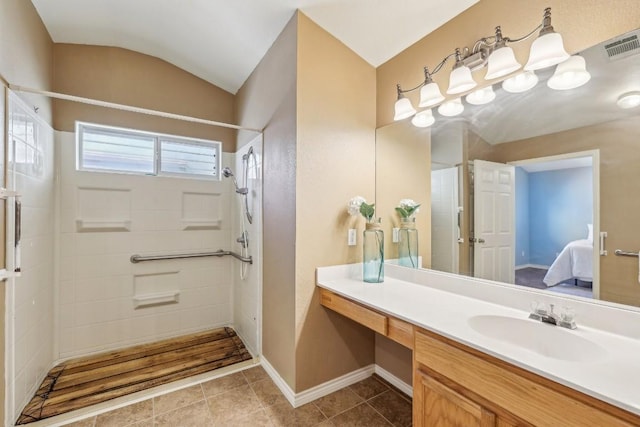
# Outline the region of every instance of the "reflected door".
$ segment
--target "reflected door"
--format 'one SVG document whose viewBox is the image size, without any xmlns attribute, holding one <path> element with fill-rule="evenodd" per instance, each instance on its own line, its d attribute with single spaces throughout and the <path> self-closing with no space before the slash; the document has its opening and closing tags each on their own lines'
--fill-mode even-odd
<svg viewBox="0 0 640 427">
<path fill-rule="evenodd" d="M 435 170 L 431 172 L 431 238 L 432 249 L 431 269 L 459 274 L 459 240 L 460 236 L 459 219 L 458 174 L 458 167 Z"/>
<path fill-rule="evenodd" d="M 513 166 L 498 163 L 476 160 L 474 166 L 474 276 L 486 279 L 509 283 L 514 283 L 515 266 L 515 170 Z"/>
</svg>

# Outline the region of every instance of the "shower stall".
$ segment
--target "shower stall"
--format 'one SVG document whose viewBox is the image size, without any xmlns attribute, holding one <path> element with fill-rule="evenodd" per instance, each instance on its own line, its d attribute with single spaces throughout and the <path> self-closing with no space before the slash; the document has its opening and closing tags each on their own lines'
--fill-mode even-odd
<svg viewBox="0 0 640 427">
<path fill-rule="evenodd" d="M 261 354 L 262 190 L 262 136 L 257 134 L 234 153 L 220 152 L 220 174 L 216 179 L 78 171 L 78 132 L 55 131 L 15 94 L 8 91 L 6 104 L 7 124 L 6 187 L 20 196 L 7 198 L 7 267 L 5 341 L 6 379 L 5 424 L 12 425 L 52 367 L 65 360 L 225 326 L 232 327 L 255 358 Z M 132 255 L 159 257 L 180 254 L 215 253 L 219 251 L 237 253 L 240 257 L 253 260 L 251 265 L 230 256 L 160 259 L 147 262 L 131 262 Z M 222 171 L 227 169 L 236 179 L 224 179 Z"/>
</svg>

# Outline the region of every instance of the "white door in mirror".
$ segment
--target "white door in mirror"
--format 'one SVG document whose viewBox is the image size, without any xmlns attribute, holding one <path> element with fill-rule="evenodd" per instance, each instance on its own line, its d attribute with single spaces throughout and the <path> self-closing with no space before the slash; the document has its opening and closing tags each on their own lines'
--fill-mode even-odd
<svg viewBox="0 0 640 427">
<path fill-rule="evenodd" d="M 510 283 L 514 283 L 515 275 L 515 168 L 511 165 L 475 160 L 474 165 L 474 232 L 476 239 L 474 246 L 474 277 Z"/>
</svg>

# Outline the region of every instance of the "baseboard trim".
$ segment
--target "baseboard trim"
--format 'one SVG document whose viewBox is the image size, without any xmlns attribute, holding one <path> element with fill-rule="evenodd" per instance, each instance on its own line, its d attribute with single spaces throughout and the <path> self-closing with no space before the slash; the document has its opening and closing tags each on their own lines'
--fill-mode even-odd
<svg viewBox="0 0 640 427">
<path fill-rule="evenodd" d="M 395 387 L 407 395 L 413 398 L 413 390 L 412 386 L 403 381 L 399 378 L 383 368 L 378 365 L 374 365 L 375 373 Z"/>
<path fill-rule="evenodd" d="M 263 355 L 260 360 L 263 367 L 268 374 L 289 402 L 294 407 L 298 407 L 365 379 L 375 373 L 406 394 L 412 397 L 412 387 L 395 376 L 386 370 L 374 364 L 361 368 L 339 377 L 298 393 L 295 393 Z"/>
<path fill-rule="evenodd" d="M 301 406 L 348 386 L 354 384 L 371 376 L 375 372 L 374 364 L 368 366 L 351 372 L 342 376 L 329 381 L 296 394 L 296 403 L 295 407 Z"/>
<path fill-rule="evenodd" d="M 275 369 L 268 361 L 264 355 L 260 355 L 260 363 L 267 373 L 271 378 L 275 384 L 280 390 L 289 403 L 294 407 L 296 407 L 296 398 L 295 393 L 289 386 L 286 382 L 279 374 Z"/>
</svg>

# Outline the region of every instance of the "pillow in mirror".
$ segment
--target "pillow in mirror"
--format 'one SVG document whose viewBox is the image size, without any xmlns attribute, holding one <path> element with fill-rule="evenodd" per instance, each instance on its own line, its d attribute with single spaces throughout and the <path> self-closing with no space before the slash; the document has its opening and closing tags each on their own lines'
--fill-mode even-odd
<svg viewBox="0 0 640 427">
<path fill-rule="evenodd" d="M 588 229 L 588 233 L 587 240 L 593 243 L 593 225 L 591 224 L 587 224 Z"/>
</svg>

